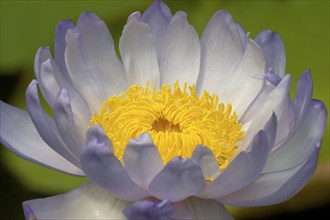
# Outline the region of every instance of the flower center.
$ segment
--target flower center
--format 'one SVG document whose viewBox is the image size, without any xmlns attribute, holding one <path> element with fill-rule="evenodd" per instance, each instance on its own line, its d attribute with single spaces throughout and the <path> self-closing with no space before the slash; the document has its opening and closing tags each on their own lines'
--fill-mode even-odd
<svg viewBox="0 0 330 220">
<path fill-rule="evenodd" d="M 157 91 L 156 88 L 150 89 L 148 83 L 145 87 L 136 85 L 130 86 L 126 92 L 119 95 L 110 97 L 102 104 L 100 112 L 93 115 L 90 121 L 91 124 L 98 124 L 102 126 L 112 143 L 115 156 L 122 162 L 125 148 L 129 140 L 137 137 L 144 132 L 148 132 L 157 148 L 164 163 L 166 163 L 173 158 L 178 156 L 190 158 L 196 146 L 200 144 L 209 148 L 214 154 L 219 165 L 220 169 L 225 169 L 231 156 L 234 154 L 237 148 L 237 144 L 244 136 L 244 131 L 241 131 L 242 125 L 238 123 L 236 113 L 232 112 L 232 108 L 229 102 L 225 107 L 224 103 L 219 103 L 217 95 L 210 95 L 206 90 L 200 98 L 195 91 L 195 86 L 189 86 L 187 90 L 187 83 L 182 90 L 176 81 L 172 92 L 170 85 L 163 85 L 161 89 Z"/>
</svg>

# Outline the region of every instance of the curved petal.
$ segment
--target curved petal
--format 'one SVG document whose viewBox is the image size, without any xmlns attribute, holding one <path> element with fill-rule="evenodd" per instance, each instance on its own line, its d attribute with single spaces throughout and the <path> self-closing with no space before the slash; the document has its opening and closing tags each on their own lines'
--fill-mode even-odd
<svg viewBox="0 0 330 220">
<path fill-rule="evenodd" d="M 271 69 L 273 73 L 274 73 L 282 78 L 284 77 L 285 73 L 286 61 L 286 57 L 285 48 L 283 43 L 279 35 L 275 32 L 273 32 L 269 30 L 265 30 L 260 33 L 259 33 L 255 39 L 255 42 L 259 45 L 262 50 L 266 60 L 266 68 L 267 70 Z"/>
<path fill-rule="evenodd" d="M 153 85 L 159 87 L 159 67 L 158 63 L 156 50 L 152 36 L 151 30 L 147 24 L 142 21 L 138 12 L 131 14 L 124 28 L 120 42 L 119 47 L 127 78 L 129 85 L 138 84 L 144 86 L 149 81 L 152 89 Z"/>
<path fill-rule="evenodd" d="M 66 145 L 60 135 L 55 123 L 53 119 L 49 117 L 47 113 L 42 109 L 39 98 L 37 85 L 37 81 L 33 80 L 28 87 L 26 91 L 26 102 L 27 110 L 39 134 L 44 141 L 54 150 L 66 159 L 74 164 L 80 168 L 80 163 L 78 158 L 73 155 L 70 150 Z"/>
<path fill-rule="evenodd" d="M 222 204 L 214 200 L 209 200 L 201 199 L 193 197 L 190 197 L 182 202 L 184 206 L 192 216 L 193 217 L 192 219 L 223 220 L 232 220 L 235 218 L 233 218 Z"/>
<path fill-rule="evenodd" d="M 219 199 L 221 201 L 229 205 L 245 207 L 271 205 L 279 203 L 289 199 L 297 193 L 306 184 L 313 174 L 316 168 L 318 155 L 320 147 L 320 142 L 318 142 L 313 144 L 312 151 L 307 160 L 304 161 L 296 166 L 289 169 L 276 172 L 267 173 L 260 176 L 256 181 L 245 188 Z"/>
<path fill-rule="evenodd" d="M 148 190 L 152 195 L 159 199 L 166 199 L 172 202 L 179 201 L 184 199 L 190 196 L 195 195 L 201 192 L 205 186 L 204 178 L 201 170 L 192 160 L 188 159 L 184 159 L 180 157 L 176 157 L 169 161 L 163 169 L 163 170 L 158 173 L 149 185 Z"/>
<path fill-rule="evenodd" d="M 199 94 L 202 94 L 205 89 L 212 94 L 222 94 L 225 86 L 228 80 L 237 68 L 243 55 L 244 49 L 241 43 L 241 36 L 240 32 L 237 28 L 237 24 L 233 20 L 231 15 L 226 10 L 221 10 L 214 14 L 210 21 L 208 23 L 203 33 L 201 40 L 201 66 L 197 84 L 197 90 Z"/>
<path fill-rule="evenodd" d="M 204 190 L 198 197 L 209 199 L 218 198 L 235 191 L 249 184 L 253 181 L 259 176 L 261 171 L 265 164 L 270 150 L 267 139 L 267 136 L 264 131 L 260 131 L 255 137 L 250 145 L 247 150 L 248 151 L 243 151 L 239 154 L 236 157 L 229 165 L 215 180 L 208 184 Z"/>
<path fill-rule="evenodd" d="M 128 220 L 145 220 L 152 219 L 171 220 L 170 215 L 172 215 L 174 211 L 174 209 L 171 203 L 167 200 L 157 201 L 143 200 L 135 201 L 135 202 L 123 211 Z"/>
<path fill-rule="evenodd" d="M 66 80 L 71 83 L 71 79 L 68 73 L 67 67 L 65 61 L 65 50 L 67 45 L 66 40 L 66 35 L 68 30 L 74 27 L 74 24 L 72 20 L 63 20 L 57 24 L 56 30 L 54 54 L 55 61 L 63 75 Z"/>
<path fill-rule="evenodd" d="M 130 140 L 127 145 L 125 149 L 123 157 L 124 161 L 124 166 L 131 178 L 139 185 L 144 188 L 147 188 L 150 182 L 155 176 L 158 173 L 162 170 L 164 166 L 160 156 L 158 150 L 155 145 L 154 145 L 150 136 L 148 133 L 143 133 L 138 137 Z"/>
<path fill-rule="evenodd" d="M 65 50 L 65 61 L 68 73 L 75 87 L 84 97 L 87 101 L 92 112 L 98 111 L 100 106 L 107 97 L 105 90 L 102 86 L 101 79 L 99 75 L 89 71 L 84 60 L 82 56 L 80 46 L 81 48 L 80 35 L 81 33 L 79 27 L 75 27 L 67 31 L 66 40 L 67 46 Z"/>
<path fill-rule="evenodd" d="M 94 182 L 120 198 L 125 200 L 134 201 L 145 198 L 149 195 L 143 189 L 133 182 L 124 168 L 120 162 L 113 153 L 112 145 L 111 143 L 104 133 L 104 130 L 99 126 L 92 126 L 88 131 L 87 137 L 88 141 L 86 146 L 81 155 L 81 162 L 82 168 L 90 180 Z"/>
<path fill-rule="evenodd" d="M 164 42 L 160 64 L 160 78 L 161 84 L 174 84 L 178 80 L 180 84 L 186 83 L 189 85 L 195 85 L 199 74 L 201 50 L 198 35 L 193 27 L 189 25 L 187 19 L 187 15 L 183 12 L 177 12 L 173 17 L 168 27 L 164 38 Z"/>
<path fill-rule="evenodd" d="M 252 138 L 259 130 L 263 128 L 267 121 L 274 112 L 277 117 L 277 126 L 276 139 L 275 143 L 277 143 L 285 138 L 289 133 L 292 129 L 294 125 L 294 119 L 291 101 L 289 94 L 290 85 L 291 81 L 291 75 L 286 75 L 283 79 L 272 92 L 271 91 L 266 100 L 263 104 L 259 111 L 254 114 L 254 118 L 244 139 L 248 141 L 252 139 Z"/>
<path fill-rule="evenodd" d="M 0 101 L 0 142 L 10 150 L 14 153 L 23 158 L 29 161 L 39 164 L 43 166 L 63 172 L 75 175 L 84 175 L 82 171 L 78 168 L 69 162 L 57 153 L 52 149 L 43 141 L 38 133 L 35 128 L 27 112 L 14 107 Z"/>
<path fill-rule="evenodd" d="M 35 60 L 35 70 L 37 79 L 42 93 L 45 98 L 51 107 L 53 107 L 57 95 L 61 88 L 65 88 L 70 95 L 72 106 L 72 110 L 75 117 L 75 121 L 79 127 L 81 132 L 84 133 L 89 123 L 91 115 L 88 104 L 87 105 L 86 101 L 67 79 L 64 78 L 63 73 L 59 70 L 57 65 L 53 59 L 48 47 L 43 47 L 38 50 Z"/>
<path fill-rule="evenodd" d="M 192 161 L 200 167 L 204 176 L 205 180 L 212 178 L 213 178 L 219 174 L 220 172 L 219 166 L 214 155 L 211 150 L 207 147 L 201 146 L 203 145 L 198 145 L 195 149 L 192 156 Z"/>
<path fill-rule="evenodd" d="M 243 116 L 242 115 L 261 90 L 264 84 L 264 80 L 257 77 L 259 75 L 264 75 L 265 71 L 265 61 L 261 50 L 257 44 L 253 41 L 249 39 L 247 43 L 246 48 L 242 57 L 241 61 L 238 66 L 235 72 L 230 75 L 222 86 L 223 88 L 223 93 L 219 95 L 220 100 L 224 103 L 230 102 L 238 116 L 239 117 Z"/>
<path fill-rule="evenodd" d="M 122 64 L 119 60 L 115 52 L 113 40 L 107 26 L 96 14 L 89 12 L 85 12 L 81 14 L 77 23 L 77 27 L 79 27 L 80 33 L 79 38 L 81 55 L 88 69 L 93 75 L 97 74 L 99 82 L 102 87 L 101 88 L 105 90 L 107 96 L 110 97 L 115 94 L 119 94 L 127 89 L 127 83 L 125 74 L 124 69 Z"/>
<path fill-rule="evenodd" d="M 315 143 L 321 141 L 326 125 L 327 117 L 327 112 L 324 104 L 320 101 L 313 100 L 311 104 L 310 108 L 302 124 L 297 130 L 293 136 L 292 136 L 279 146 L 273 150 L 269 156 L 266 166 L 262 172 L 265 173 L 288 169 L 295 166 L 305 160 L 311 152 L 312 148 L 309 147 Z"/>
<path fill-rule="evenodd" d="M 166 4 L 162 1 L 154 1 L 149 8 L 145 11 L 141 17 L 142 21 L 143 21 L 149 25 L 151 32 L 153 36 L 154 42 L 156 49 L 158 57 L 159 60 L 161 52 L 161 51 L 163 47 L 164 38 L 168 25 L 169 24 L 172 17 L 171 11 L 170 10 Z"/>
<path fill-rule="evenodd" d="M 79 158 L 81 152 L 85 144 L 84 143 L 83 137 L 81 137 L 77 131 L 75 123 L 73 117 L 70 98 L 66 90 L 67 89 L 62 89 L 59 93 L 55 101 L 53 112 L 53 113 L 55 120 L 56 125 L 64 141 L 74 155 Z"/>
<path fill-rule="evenodd" d="M 296 86 L 296 93 L 295 97 L 293 101 L 293 109 L 295 116 L 295 128 L 299 128 L 308 111 L 310 107 L 310 103 L 312 102 L 312 98 L 313 84 L 311 76 L 310 70 L 306 70 L 300 77 Z"/>
<path fill-rule="evenodd" d="M 23 202 L 23 206 L 25 211 L 25 217 L 28 219 L 124 219 L 123 210 L 130 205 L 130 202 L 119 199 L 107 191 L 90 182 L 89 182 L 69 192 L 59 195 L 51 197 L 40 199 L 31 200 Z"/>
</svg>

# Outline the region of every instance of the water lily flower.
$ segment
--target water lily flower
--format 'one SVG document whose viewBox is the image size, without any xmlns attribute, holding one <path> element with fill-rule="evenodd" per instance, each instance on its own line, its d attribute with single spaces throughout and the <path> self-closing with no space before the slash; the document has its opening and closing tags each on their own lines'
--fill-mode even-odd
<svg viewBox="0 0 330 220">
<path fill-rule="evenodd" d="M 41 47 L 38 51 L 34 63 L 36 79 L 31 82 L 26 91 L 26 111 L 1 102 L 1 143 L 17 155 L 40 165 L 69 174 L 89 177 L 87 183 L 65 194 L 22 202 L 26 219 L 232 219 L 223 204 L 241 207 L 262 206 L 280 203 L 294 196 L 310 179 L 316 167 L 322 137 L 326 124 L 327 112 L 323 103 L 312 99 L 312 81 L 309 69 L 304 72 L 297 83 L 295 99 L 291 100 L 289 93 L 291 76 L 285 74 L 285 51 L 283 43 L 278 34 L 269 30 L 262 31 L 254 40 L 249 38 L 242 26 L 235 22 L 228 12 L 221 10 L 213 15 L 200 38 L 194 29 L 187 21 L 185 12 L 179 11 L 173 15 L 167 5 L 161 1 L 155 1 L 142 15 L 138 12 L 131 14 L 123 31 L 119 46 L 121 60 L 117 57 L 111 35 L 105 23 L 95 13 L 83 12 L 75 26 L 71 20 L 64 20 L 58 24 L 56 32 L 54 59 L 48 47 Z M 38 88 L 53 111 L 52 117 L 43 110 L 38 93 Z"/>
</svg>

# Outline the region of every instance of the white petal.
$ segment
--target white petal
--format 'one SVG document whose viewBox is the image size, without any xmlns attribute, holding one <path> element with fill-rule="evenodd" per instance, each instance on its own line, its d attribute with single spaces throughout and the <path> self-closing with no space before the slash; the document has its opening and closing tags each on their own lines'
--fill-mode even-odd
<svg viewBox="0 0 330 220">
<path fill-rule="evenodd" d="M 155 176 L 158 173 L 162 170 L 164 166 L 160 156 L 158 150 L 155 145 L 154 145 L 150 136 L 148 133 L 143 133 L 138 137 L 130 140 L 127 145 L 125 149 L 123 157 L 124 161 L 124 166 L 131 178 L 139 185 L 143 188 L 147 188 L 150 182 Z"/>
<path fill-rule="evenodd" d="M 160 76 L 161 84 L 174 84 L 177 79 L 182 86 L 186 81 L 189 85 L 196 84 L 199 72 L 200 64 L 200 48 L 199 39 L 198 35 L 193 27 L 189 25 L 186 18 L 188 16 L 183 12 L 177 12 L 173 17 L 169 25 L 165 36 L 164 43 L 162 50 L 162 54 L 160 62 Z"/>
<path fill-rule="evenodd" d="M 182 202 L 184 206 L 192 216 L 194 218 L 192 219 L 217 220 L 233 220 L 233 218 L 222 204 L 214 200 L 209 200 L 201 199 L 193 197 L 190 197 Z"/>
<path fill-rule="evenodd" d="M 89 182 L 67 193 L 51 197 L 26 201 L 23 203 L 23 207 L 29 209 L 34 213 L 29 213 L 30 217 L 34 216 L 37 219 L 107 219 L 111 219 L 115 220 L 120 219 L 126 219 L 122 212 L 125 208 L 129 206 L 130 202 L 122 200 L 116 197 L 93 183 Z M 25 214 L 27 218 L 28 213 Z"/>
<path fill-rule="evenodd" d="M 77 27 L 79 27 L 80 33 L 79 37 L 81 54 L 86 64 L 86 66 L 91 74 L 97 74 L 100 81 L 99 82 L 109 98 L 115 94 L 119 94 L 127 89 L 127 84 L 124 69 L 122 64 L 119 60 L 115 52 L 113 40 L 109 31 L 106 25 L 96 14 L 89 12 L 85 12 L 81 14 L 77 23 Z"/>
<path fill-rule="evenodd" d="M 23 158 L 27 160 L 41 165 L 46 167 L 67 173 L 75 175 L 84 175 L 82 171 L 78 168 L 69 162 L 57 153 L 46 144 L 41 138 L 35 128 L 27 112 L 14 107 L 0 101 L 0 122 L 0 137 L 1 143 L 14 153 Z"/>
<path fill-rule="evenodd" d="M 145 23 L 141 21 L 140 14 L 136 12 L 131 15 L 128 19 L 127 23 L 124 28 L 119 47 L 120 51 L 126 74 L 127 80 L 129 85 L 138 84 L 144 86 L 149 81 L 151 86 L 159 86 L 159 68 L 158 64 L 156 51 L 154 43 L 151 32 L 149 26 Z"/>
<path fill-rule="evenodd" d="M 224 87 L 231 76 L 238 66 L 243 54 L 244 48 L 242 47 L 240 35 L 236 24 L 229 13 L 223 10 L 221 10 L 214 14 L 204 30 L 201 40 L 201 71 L 198 79 L 197 88 L 200 95 L 205 90 L 211 93 L 222 94 L 224 90 Z"/>
<path fill-rule="evenodd" d="M 240 118 L 247 108 L 260 92 L 264 82 L 263 80 L 257 78 L 256 76 L 265 74 L 265 61 L 261 50 L 257 44 L 251 40 L 248 40 L 245 50 L 240 63 L 236 71 L 228 77 L 223 86 L 223 93 L 219 95 L 220 100 L 225 103 L 229 102 L 233 105 L 233 110 L 237 113 Z"/>
</svg>

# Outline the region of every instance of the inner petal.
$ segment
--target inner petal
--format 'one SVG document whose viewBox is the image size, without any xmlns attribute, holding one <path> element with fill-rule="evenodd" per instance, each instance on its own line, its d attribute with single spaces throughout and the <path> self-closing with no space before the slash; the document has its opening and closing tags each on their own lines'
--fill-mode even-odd
<svg viewBox="0 0 330 220">
<path fill-rule="evenodd" d="M 231 156 L 236 152 L 238 143 L 244 136 L 245 132 L 241 130 L 242 126 L 237 120 L 237 115 L 232 110 L 231 104 L 219 103 L 217 95 L 210 95 L 206 90 L 200 98 L 195 91 L 195 86 L 188 86 L 185 83 L 182 90 L 177 82 L 173 85 L 173 92 L 170 85 L 163 85 L 160 90 L 150 89 L 148 83 L 145 87 L 136 85 L 130 86 L 126 92 L 106 99 L 102 105 L 100 112 L 94 114 L 89 122 L 92 124 L 98 124 L 103 127 L 108 137 L 112 142 L 115 156 L 123 162 L 123 154 L 128 141 L 132 138 L 136 138 L 144 132 L 148 132 L 157 147 L 162 159 L 165 164 L 174 157 L 180 156 L 186 158 L 190 158 L 196 146 L 201 144 L 209 148 L 214 154 L 221 169 L 225 169 Z"/>
</svg>

